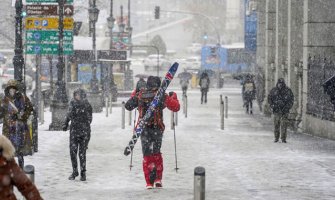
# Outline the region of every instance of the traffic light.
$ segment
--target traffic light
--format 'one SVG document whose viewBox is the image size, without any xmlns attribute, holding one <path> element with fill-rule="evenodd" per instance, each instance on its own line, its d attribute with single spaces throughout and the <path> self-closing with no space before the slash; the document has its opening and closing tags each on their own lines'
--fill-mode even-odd
<svg viewBox="0 0 335 200">
<path fill-rule="evenodd" d="M 155 6 L 155 19 L 159 19 L 160 17 L 160 6 Z"/>
<path fill-rule="evenodd" d="M 208 39 L 208 36 L 206 32 L 205 32 L 203 36 L 203 39 L 206 40 Z"/>
</svg>

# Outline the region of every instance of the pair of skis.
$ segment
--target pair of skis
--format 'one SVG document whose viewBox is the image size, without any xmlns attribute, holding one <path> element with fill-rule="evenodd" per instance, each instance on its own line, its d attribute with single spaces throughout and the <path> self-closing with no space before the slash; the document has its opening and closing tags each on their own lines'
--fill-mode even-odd
<svg viewBox="0 0 335 200">
<path fill-rule="evenodd" d="M 160 102 L 162 98 L 165 94 L 165 92 L 175 75 L 179 65 L 176 61 L 170 68 L 163 79 L 160 87 L 153 100 L 150 104 L 148 109 L 145 114 L 140 120 L 136 129 L 135 128 L 135 133 L 132 137 L 124 151 L 124 155 L 128 156 L 132 151 L 137 141 L 141 135 L 145 127 L 146 122 L 153 116 L 154 111 Z"/>
</svg>

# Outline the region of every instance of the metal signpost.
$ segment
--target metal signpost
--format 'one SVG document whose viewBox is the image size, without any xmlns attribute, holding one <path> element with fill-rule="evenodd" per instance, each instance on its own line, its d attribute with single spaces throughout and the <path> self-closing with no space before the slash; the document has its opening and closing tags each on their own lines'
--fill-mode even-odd
<svg viewBox="0 0 335 200">
<path fill-rule="evenodd" d="M 58 0 L 26 0 L 26 3 L 58 3 Z M 65 3 L 68 4 L 72 4 L 73 2 L 73 0 L 66 0 Z"/>
</svg>

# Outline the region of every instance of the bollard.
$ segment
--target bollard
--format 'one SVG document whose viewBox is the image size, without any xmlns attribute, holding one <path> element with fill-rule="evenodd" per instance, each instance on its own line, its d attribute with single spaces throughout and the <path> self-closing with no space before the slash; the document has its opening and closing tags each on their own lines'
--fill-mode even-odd
<svg viewBox="0 0 335 200">
<path fill-rule="evenodd" d="M 228 118 L 228 98 L 229 97 L 225 96 L 225 118 Z"/>
<path fill-rule="evenodd" d="M 110 101 L 110 114 L 112 114 L 112 102 L 113 96 L 114 95 L 110 94 L 110 99 L 109 97 Z"/>
<path fill-rule="evenodd" d="M 171 111 L 171 116 L 170 120 L 171 124 L 171 130 L 175 129 L 174 128 L 174 113 L 175 112 Z"/>
<path fill-rule="evenodd" d="M 178 112 L 175 112 L 174 116 L 175 118 L 175 126 L 178 126 Z"/>
<path fill-rule="evenodd" d="M 24 166 L 24 169 L 23 169 L 25 173 L 31 181 L 33 184 L 34 182 L 34 177 L 35 173 L 33 172 L 35 172 L 34 167 L 33 165 L 28 165 Z"/>
<path fill-rule="evenodd" d="M 40 103 L 40 123 L 43 124 L 44 124 L 44 100 L 42 99 Z"/>
<path fill-rule="evenodd" d="M 125 129 L 125 103 L 123 100 L 122 105 L 122 113 L 121 128 L 124 129 Z"/>
<path fill-rule="evenodd" d="M 128 123 L 130 127 L 132 124 L 132 111 L 127 112 L 129 113 L 129 123 Z"/>
<path fill-rule="evenodd" d="M 109 102 L 109 98 L 107 97 L 106 96 L 105 101 L 106 113 L 106 117 L 108 117 L 108 113 L 109 111 L 108 112 L 109 108 L 109 104 L 108 106 Z"/>
<path fill-rule="evenodd" d="M 185 111 L 184 115 L 185 113 L 185 118 L 187 118 L 187 114 L 188 104 L 187 96 L 185 94 Z"/>
<path fill-rule="evenodd" d="M 224 103 L 225 102 L 221 101 L 220 108 L 220 117 L 221 121 L 220 124 L 221 130 L 224 130 Z"/>
<path fill-rule="evenodd" d="M 201 167 L 196 167 L 194 170 L 194 200 L 205 200 L 205 168 Z"/>
</svg>

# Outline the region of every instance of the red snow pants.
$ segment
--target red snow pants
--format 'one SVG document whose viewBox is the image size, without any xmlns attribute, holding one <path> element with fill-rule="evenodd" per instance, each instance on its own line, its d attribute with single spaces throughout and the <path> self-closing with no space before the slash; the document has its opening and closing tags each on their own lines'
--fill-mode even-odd
<svg viewBox="0 0 335 200">
<path fill-rule="evenodd" d="M 163 168 L 163 159 L 161 153 L 155 153 L 157 154 L 153 154 L 146 156 L 143 157 L 143 170 L 145 178 L 147 184 L 150 184 L 150 173 L 155 167 L 156 169 L 156 177 L 155 181 L 160 181 L 162 180 Z"/>
</svg>

